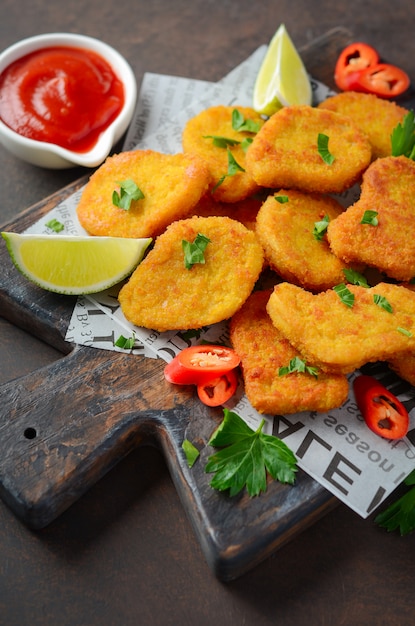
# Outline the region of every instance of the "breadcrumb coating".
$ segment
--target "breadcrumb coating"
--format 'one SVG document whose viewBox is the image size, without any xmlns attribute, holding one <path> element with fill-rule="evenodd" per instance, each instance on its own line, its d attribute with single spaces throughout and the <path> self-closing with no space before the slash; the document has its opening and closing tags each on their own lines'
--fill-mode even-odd
<svg viewBox="0 0 415 626">
<path fill-rule="evenodd" d="M 125 317 L 135 325 L 160 331 L 194 329 L 228 319 L 239 309 L 250 294 L 261 271 L 263 262 L 263 252 L 255 234 L 240 223 L 227 217 L 194 217 L 186 220 L 179 220 L 172 223 L 163 234 L 158 237 L 153 248 L 134 272 L 128 282 L 119 292 L 119 301 Z M 210 239 L 204 254 L 204 263 L 194 264 L 190 270 L 185 267 L 182 240 L 193 242 L 199 233 Z"/>
<path fill-rule="evenodd" d="M 180 153 L 173 155 L 147 150 L 138 150 L 121 153 L 110 157 L 92 175 L 83 192 L 77 210 L 78 218 L 81 224 L 90 234 L 100 236 L 139 237 L 154 237 L 162 232 L 173 221 L 187 216 L 207 190 L 210 183 L 210 173 L 202 160 L 194 155 Z M 114 191 L 119 192 L 119 183 L 128 179 L 133 180 L 143 193 L 145 198 L 132 201 L 129 211 L 113 205 L 112 196 Z"/>
<path fill-rule="evenodd" d="M 324 412 L 338 407 L 346 400 L 348 393 L 348 382 L 345 376 L 320 373 L 315 377 L 306 373 L 295 373 L 279 377 L 279 368 L 287 366 L 299 353 L 275 327 L 266 311 L 266 307 L 271 291 L 254 291 L 231 321 L 230 330 L 231 343 L 241 359 L 241 363 L 245 392 L 252 406 L 261 413 L 274 414 L 289 414 L 306 410 Z"/>
<path fill-rule="evenodd" d="M 362 174 L 372 160 L 372 150 L 367 136 L 347 117 L 334 112 L 309 106 L 292 106 L 283 108 L 269 118 L 255 137 L 247 151 L 246 160 L 246 168 L 258 185 L 274 188 L 292 188 L 307 192 L 328 193 L 342 193 L 360 180 Z M 328 149 L 335 159 L 330 166 L 324 161 L 318 151 L 318 134 L 326 135 L 328 139 Z"/>
</svg>

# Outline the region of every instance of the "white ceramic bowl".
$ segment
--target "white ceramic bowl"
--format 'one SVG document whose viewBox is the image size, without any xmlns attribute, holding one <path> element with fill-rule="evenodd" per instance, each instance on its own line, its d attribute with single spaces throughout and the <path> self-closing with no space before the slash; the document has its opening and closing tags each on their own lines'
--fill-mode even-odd
<svg viewBox="0 0 415 626">
<path fill-rule="evenodd" d="M 36 50 L 53 46 L 62 46 L 75 47 L 92 50 L 107 60 L 124 85 L 125 99 L 124 105 L 118 116 L 105 131 L 103 131 L 94 147 L 89 151 L 84 153 L 74 152 L 54 144 L 35 140 L 27 138 L 15 132 L 0 120 L 0 143 L 8 150 L 19 158 L 35 165 L 52 169 L 64 169 L 76 166 L 96 167 L 104 161 L 113 146 L 122 136 L 126 130 L 133 116 L 136 102 L 137 90 L 136 79 L 128 62 L 113 48 L 101 41 L 84 35 L 65 33 L 49 33 L 28 38 L 14 44 L 0 54 L 0 73 L 4 71 L 6 67 L 18 59 Z"/>
</svg>

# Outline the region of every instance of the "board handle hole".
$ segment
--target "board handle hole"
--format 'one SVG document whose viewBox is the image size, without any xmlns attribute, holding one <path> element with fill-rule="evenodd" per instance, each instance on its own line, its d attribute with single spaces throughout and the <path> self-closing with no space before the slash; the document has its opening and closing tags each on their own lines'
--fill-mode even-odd
<svg viewBox="0 0 415 626">
<path fill-rule="evenodd" d="M 35 429 L 31 427 L 29 427 L 25 429 L 24 433 L 24 437 L 31 440 L 32 439 L 34 439 L 37 435 L 37 433 Z"/>
</svg>

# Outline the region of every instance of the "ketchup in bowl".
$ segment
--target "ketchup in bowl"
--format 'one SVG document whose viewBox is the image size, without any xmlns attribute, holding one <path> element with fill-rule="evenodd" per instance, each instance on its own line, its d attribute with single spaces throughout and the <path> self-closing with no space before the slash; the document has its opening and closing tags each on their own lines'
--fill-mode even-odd
<svg viewBox="0 0 415 626">
<path fill-rule="evenodd" d="M 124 104 L 124 88 L 122 83 L 106 60 L 93 50 L 62 46 L 52 46 L 29 53 L 10 64 L 0 75 L 0 119 L 10 128 L 22 136 L 39 141 L 52 143 L 72 151 L 81 153 L 89 151 L 96 143 L 100 135 L 113 121 L 119 114 Z"/>
</svg>

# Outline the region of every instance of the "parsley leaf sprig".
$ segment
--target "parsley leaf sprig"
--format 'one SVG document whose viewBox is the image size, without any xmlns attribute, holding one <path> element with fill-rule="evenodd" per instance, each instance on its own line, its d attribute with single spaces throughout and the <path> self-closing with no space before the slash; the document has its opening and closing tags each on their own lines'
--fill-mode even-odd
<svg viewBox="0 0 415 626">
<path fill-rule="evenodd" d="M 230 497 L 236 495 L 246 486 L 249 496 L 254 497 L 267 490 L 267 472 L 275 479 L 283 483 L 293 484 L 295 480 L 295 474 L 297 470 L 296 459 L 291 450 L 277 437 L 263 433 L 262 430 L 265 420 L 263 420 L 255 432 L 235 413 L 224 408 L 224 420 L 211 437 L 208 444 L 221 449 L 209 457 L 205 469 L 206 473 L 215 473 L 210 483 L 213 488 L 222 491 L 229 490 Z"/>
<path fill-rule="evenodd" d="M 404 117 L 402 123 L 398 123 L 392 132 L 391 137 L 392 156 L 405 156 L 415 161 L 415 116 L 414 111 L 410 110 Z"/>
<path fill-rule="evenodd" d="M 401 536 L 406 535 L 415 530 L 415 469 L 405 478 L 404 485 L 412 487 L 408 491 L 397 500 L 391 504 L 383 511 L 376 516 L 374 520 L 376 524 L 390 532 L 395 530 L 399 530 Z"/>
</svg>

